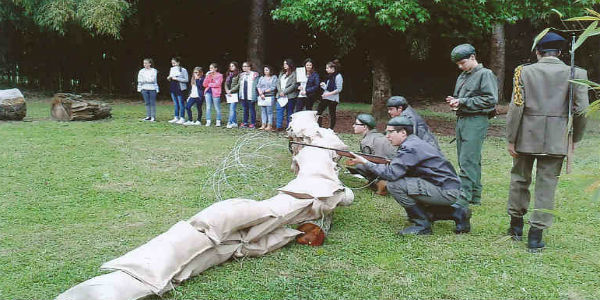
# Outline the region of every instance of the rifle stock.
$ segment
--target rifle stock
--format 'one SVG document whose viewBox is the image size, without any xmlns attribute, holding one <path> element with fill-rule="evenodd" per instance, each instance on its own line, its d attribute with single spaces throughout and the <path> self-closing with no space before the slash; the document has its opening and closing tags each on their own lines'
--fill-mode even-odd
<svg viewBox="0 0 600 300">
<path fill-rule="evenodd" d="M 289 142 L 290 148 L 292 144 L 293 144 L 310 147 L 320 148 L 322 149 L 335 151 L 338 155 L 350 158 L 354 158 L 354 157 L 351 151 L 343 150 L 332 148 L 314 145 L 307 144 L 298 142 L 291 141 Z M 357 153 L 357 155 L 359 155 L 363 157 L 369 161 L 378 164 L 389 164 L 390 160 L 384 157 L 373 155 L 362 153 Z"/>
</svg>

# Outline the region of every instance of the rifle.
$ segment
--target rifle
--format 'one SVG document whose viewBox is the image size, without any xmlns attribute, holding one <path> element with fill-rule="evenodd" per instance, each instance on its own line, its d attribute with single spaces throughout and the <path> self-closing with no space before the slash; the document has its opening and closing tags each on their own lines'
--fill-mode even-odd
<svg viewBox="0 0 600 300">
<path fill-rule="evenodd" d="M 568 145 L 566 161 L 566 174 L 570 174 L 572 170 L 573 150 L 573 111 L 573 103 L 574 89 L 572 81 L 574 79 L 575 67 L 574 61 L 575 51 L 574 45 L 576 36 L 572 32 L 572 39 L 570 53 L 570 72 L 569 93 L 568 114 L 567 137 Z"/>
<path fill-rule="evenodd" d="M 312 145 L 298 142 L 290 141 L 289 140 L 289 145 L 290 151 L 293 144 L 310 147 L 313 147 L 322 149 L 335 151 L 338 155 L 350 158 L 355 158 L 351 151 L 335 149 L 336 148 L 330 148 L 322 146 Z M 373 155 L 361 153 L 355 153 L 358 155 L 362 156 L 369 161 L 378 164 L 389 164 L 390 160 L 384 157 Z"/>
</svg>

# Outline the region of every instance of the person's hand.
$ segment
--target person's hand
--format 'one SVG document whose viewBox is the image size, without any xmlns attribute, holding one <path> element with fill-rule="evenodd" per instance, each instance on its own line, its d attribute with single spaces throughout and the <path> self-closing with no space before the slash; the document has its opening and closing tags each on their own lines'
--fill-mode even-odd
<svg viewBox="0 0 600 300">
<path fill-rule="evenodd" d="M 357 164 L 365 164 L 369 161 L 367 159 L 362 156 L 356 154 L 352 152 L 350 152 L 351 156 L 352 154 L 354 158 L 349 160 L 347 163 L 349 165 L 353 166 Z"/>
<path fill-rule="evenodd" d="M 264 94 L 260 94 L 261 99 L 263 99 L 264 101 L 265 98 Z"/>
<path fill-rule="evenodd" d="M 304 96 L 305 94 L 306 96 L 306 92 L 303 90 L 299 93 Z"/>
<path fill-rule="evenodd" d="M 512 143 L 508 143 L 507 148 L 507 150 L 509 153 L 513 158 L 517 158 L 518 156 L 518 154 L 515 149 L 515 145 Z"/>
<path fill-rule="evenodd" d="M 331 93 L 330 92 L 326 92 L 322 94 L 322 97 L 327 97 L 331 95 Z"/>
<path fill-rule="evenodd" d="M 280 97 L 284 97 L 286 95 L 282 92 L 278 95 L 280 95 Z"/>
<path fill-rule="evenodd" d="M 172 77 L 170 76 L 168 76 L 167 79 L 169 81 L 171 81 Z"/>
<path fill-rule="evenodd" d="M 303 90 L 301 85 L 300 87 L 299 85 L 298 90 L 301 91 Z"/>
<path fill-rule="evenodd" d="M 320 85 L 321 88 L 325 89 L 327 86 L 324 82 L 321 82 Z"/>
</svg>

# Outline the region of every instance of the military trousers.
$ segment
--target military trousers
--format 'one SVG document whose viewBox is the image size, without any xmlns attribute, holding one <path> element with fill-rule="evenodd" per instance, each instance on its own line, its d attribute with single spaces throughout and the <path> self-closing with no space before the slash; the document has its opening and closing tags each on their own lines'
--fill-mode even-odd
<svg viewBox="0 0 600 300">
<path fill-rule="evenodd" d="M 461 192 L 458 204 L 467 207 L 469 203 L 474 204 L 481 204 L 481 198 L 482 189 L 481 178 L 481 166 L 482 148 L 484 140 L 487 134 L 487 130 L 489 125 L 489 121 L 487 115 L 477 115 L 473 116 L 464 116 L 458 118 L 456 128 L 456 138 L 458 162 L 460 171 L 459 175 L 461 182 Z"/>
<path fill-rule="evenodd" d="M 388 191 L 401 206 L 408 207 L 418 204 L 425 206 L 449 206 L 455 203 L 461 191 L 454 189 L 445 190 L 423 179 L 416 177 L 406 177 L 392 182 L 388 182 L 387 187 Z"/>
<path fill-rule="evenodd" d="M 556 188 L 563 163 L 564 157 L 548 156 L 521 155 L 513 159 L 513 166 L 511 170 L 511 178 L 509 191 L 508 208 L 508 214 L 515 217 L 522 217 L 527 213 L 530 203 L 530 194 L 529 187 L 532 181 L 532 172 L 534 161 L 536 164 L 536 171 L 535 194 L 534 211 L 529 220 L 531 226 L 543 229 L 550 227 L 553 221 L 553 215 L 547 211 L 554 210 L 554 197 Z"/>
</svg>

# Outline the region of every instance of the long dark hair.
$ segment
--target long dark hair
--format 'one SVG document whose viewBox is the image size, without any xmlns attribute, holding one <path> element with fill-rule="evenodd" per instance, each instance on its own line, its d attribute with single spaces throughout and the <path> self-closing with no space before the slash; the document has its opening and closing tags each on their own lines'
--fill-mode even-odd
<svg viewBox="0 0 600 300">
<path fill-rule="evenodd" d="M 228 66 L 228 68 L 226 73 L 226 77 L 229 77 L 231 75 L 234 77 L 238 75 L 240 73 L 239 69 L 239 65 L 238 62 L 234 61 L 232 61 Z M 230 66 L 233 65 L 235 66 L 235 71 L 232 72 L 230 69 Z"/>
<path fill-rule="evenodd" d="M 315 64 L 311 58 L 308 58 L 304 60 L 303 65 L 305 68 L 306 70 L 306 65 L 307 63 L 311 63 L 312 64 L 312 68 L 309 74 L 307 71 L 308 76 L 309 75 L 314 72 L 315 72 Z"/>
<path fill-rule="evenodd" d="M 286 76 L 288 76 L 293 72 L 295 71 L 295 67 L 292 59 L 288 58 L 284 60 L 284 63 L 288 65 L 288 69 L 286 73 Z M 282 66 L 282 71 L 286 71 L 285 70 Z"/>
<path fill-rule="evenodd" d="M 270 75 L 268 76 L 272 76 L 275 75 L 271 66 L 269 65 L 264 65 L 263 68 L 263 75 L 265 75 L 267 74 L 264 74 L 264 70 L 266 67 L 269 71 L 269 73 Z"/>
</svg>

